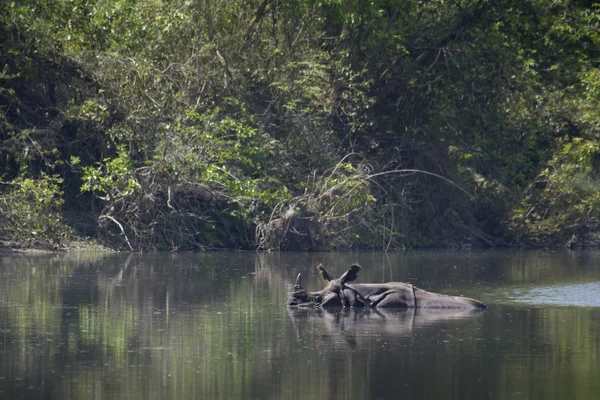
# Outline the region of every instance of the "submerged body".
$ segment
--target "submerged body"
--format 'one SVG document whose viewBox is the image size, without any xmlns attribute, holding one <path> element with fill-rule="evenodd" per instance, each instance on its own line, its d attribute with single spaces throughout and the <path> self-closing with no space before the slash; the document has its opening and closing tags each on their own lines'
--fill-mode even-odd
<svg viewBox="0 0 600 400">
<path fill-rule="evenodd" d="M 476 300 L 464 297 L 439 294 L 430 292 L 417 288 L 411 284 L 399 282 L 390 282 L 379 284 L 347 284 L 342 297 L 337 296 L 337 302 L 334 296 L 328 301 L 332 304 L 323 304 L 324 307 L 333 306 L 396 308 L 437 308 L 460 309 L 486 309 L 484 304 Z M 341 298 L 345 298 L 345 304 L 342 304 Z M 362 300 L 361 297 L 368 301 Z"/>
<path fill-rule="evenodd" d="M 309 292 L 301 286 L 301 275 L 299 274 L 288 306 L 298 306 L 311 305 L 323 307 L 353 307 L 408 308 L 469 309 L 486 309 L 485 304 L 470 298 L 433 293 L 417 288 L 411 284 L 399 282 L 393 282 L 373 284 L 348 284 L 348 282 L 355 280 L 361 267 L 355 264 L 338 279 L 332 279 L 322 265 L 317 266 L 321 275 L 328 283 L 324 289 L 318 292 Z"/>
</svg>

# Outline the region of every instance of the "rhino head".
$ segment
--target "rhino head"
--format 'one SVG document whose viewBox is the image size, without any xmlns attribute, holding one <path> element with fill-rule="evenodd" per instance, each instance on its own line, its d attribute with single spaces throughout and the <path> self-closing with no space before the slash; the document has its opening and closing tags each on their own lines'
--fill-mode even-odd
<svg viewBox="0 0 600 400">
<path fill-rule="evenodd" d="M 352 265 L 349 270 L 336 279 L 333 279 L 330 274 L 326 271 L 322 264 L 318 264 L 317 268 L 321 276 L 327 284 L 325 288 L 317 292 L 310 292 L 303 287 L 301 283 L 301 273 L 298 274 L 291 296 L 288 302 L 288 306 L 315 306 L 326 307 L 359 306 L 367 306 L 369 301 L 365 299 L 355 290 L 345 284 L 348 282 L 354 281 L 357 277 L 360 270 L 361 266 L 357 264 Z"/>
</svg>

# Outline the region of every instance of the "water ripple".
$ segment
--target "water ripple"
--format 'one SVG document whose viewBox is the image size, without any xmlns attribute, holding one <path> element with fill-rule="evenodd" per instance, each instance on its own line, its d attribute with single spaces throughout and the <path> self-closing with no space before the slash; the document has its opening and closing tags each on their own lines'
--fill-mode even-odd
<svg viewBox="0 0 600 400">
<path fill-rule="evenodd" d="M 532 304 L 546 304 L 570 306 L 600 307 L 600 282 L 591 282 L 589 283 L 543 286 L 529 289 L 518 289 L 513 290 L 507 294 L 510 299 L 515 302 Z"/>
</svg>

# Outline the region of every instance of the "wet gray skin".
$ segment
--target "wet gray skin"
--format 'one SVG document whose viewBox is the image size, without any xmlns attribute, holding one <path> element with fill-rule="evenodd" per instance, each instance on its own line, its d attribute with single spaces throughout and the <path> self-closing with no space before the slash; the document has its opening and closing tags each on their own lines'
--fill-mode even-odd
<svg viewBox="0 0 600 400">
<path fill-rule="evenodd" d="M 321 307 L 365 307 L 412 308 L 467 309 L 482 310 L 488 308 L 485 304 L 470 298 L 433 293 L 417 288 L 411 284 L 399 282 L 392 282 L 376 284 L 348 284 L 356 279 L 362 267 L 357 264 L 352 265 L 349 270 L 337 279 L 333 279 L 320 263 L 317 268 L 320 274 L 327 283 L 326 287 L 322 290 L 317 292 L 310 292 L 301 286 L 301 274 L 298 274 L 288 305 L 294 307 L 316 306 Z"/>
</svg>

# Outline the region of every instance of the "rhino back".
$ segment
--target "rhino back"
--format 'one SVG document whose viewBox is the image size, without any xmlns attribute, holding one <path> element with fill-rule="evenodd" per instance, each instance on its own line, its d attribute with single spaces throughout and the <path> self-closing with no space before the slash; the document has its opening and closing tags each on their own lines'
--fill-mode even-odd
<svg viewBox="0 0 600 400">
<path fill-rule="evenodd" d="M 363 296 L 367 297 L 379 295 L 385 292 L 392 290 L 412 292 L 413 285 L 407 283 L 399 282 L 389 282 L 385 283 L 363 284 L 346 284 L 349 286 L 360 292 Z"/>
<path fill-rule="evenodd" d="M 447 295 L 429 292 L 418 288 L 410 284 L 401 282 L 387 282 L 389 283 L 367 284 L 361 284 L 347 285 L 352 287 L 371 302 L 371 307 L 410 308 L 425 308 L 448 309 L 483 309 L 487 308 L 484 304 L 476 300 L 464 297 Z"/>
<path fill-rule="evenodd" d="M 484 304 L 476 300 L 470 298 L 464 297 L 447 295 L 429 292 L 415 287 L 415 296 L 417 308 L 437 308 L 460 309 L 483 309 L 487 308 Z"/>
<path fill-rule="evenodd" d="M 413 285 L 399 282 L 388 282 L 390 283 L 372 284 L 355 284 L 354 289 L 358 291 L 361 295 L 368 299 L 371 307 L 390 308 L 415 308 L 415 300 L 413 292 Z"/>
</svg>

